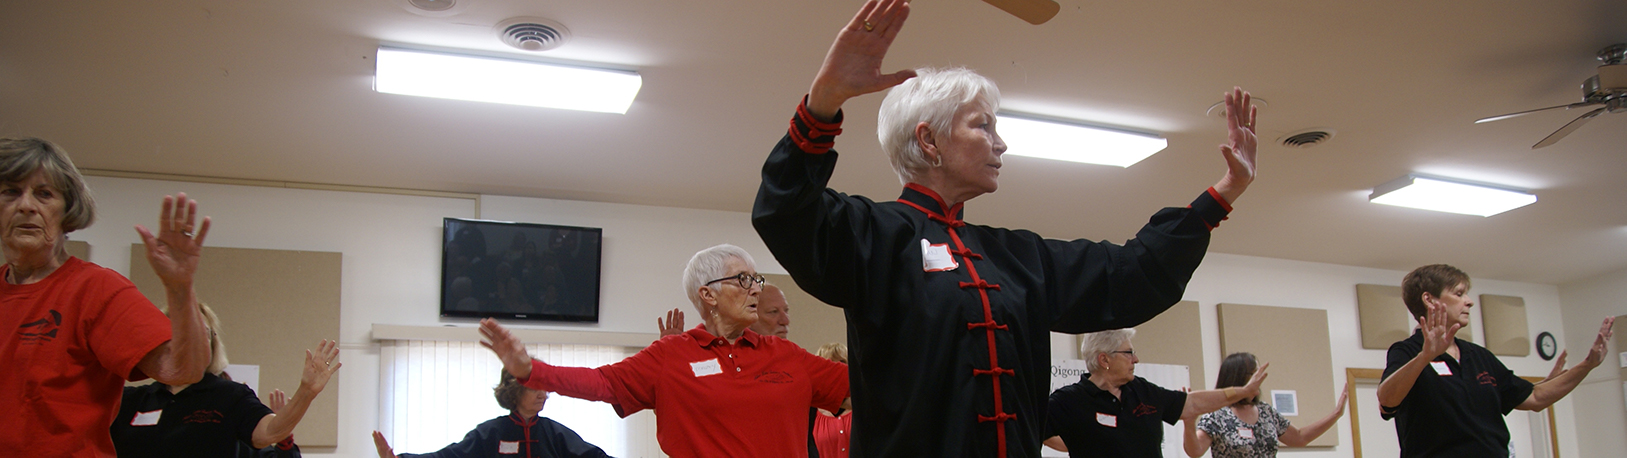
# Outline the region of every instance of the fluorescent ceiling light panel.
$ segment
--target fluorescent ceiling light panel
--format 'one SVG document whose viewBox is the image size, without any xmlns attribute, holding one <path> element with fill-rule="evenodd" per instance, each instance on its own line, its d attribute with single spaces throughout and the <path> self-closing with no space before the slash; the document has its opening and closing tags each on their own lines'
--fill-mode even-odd
<svg viewBox="0 0 1627 458">
<path fill-rule="evenodd" d="M 1453 213 L 1482 216 L 1490 216 L 1535 203 L 1537 199 L 1535 195 L 1520 191 L 1414 175 L 1408 175 L 1375 188 L 1368 198 L 1374 203 Z"/>
<path fill-rule="evenodd" d="M 375 89 L 379 92 L 472 101 L 625 114 L 642 85 L 641 76 L 634 72 L 595 69 L 484 57 L 467 56 L 380 47 L 378 51 Z"/>
<path fill-rule="evenodd" d="M 1166 148 L 1168 140 L 1156 136 L 1088 126 L 1027 118 L 1020 115 L 999 114 L 996 129 L 1008 147 L 1008 154 L 1058 160 L 1124 167 L 1132 165 Z"/>
</svg>

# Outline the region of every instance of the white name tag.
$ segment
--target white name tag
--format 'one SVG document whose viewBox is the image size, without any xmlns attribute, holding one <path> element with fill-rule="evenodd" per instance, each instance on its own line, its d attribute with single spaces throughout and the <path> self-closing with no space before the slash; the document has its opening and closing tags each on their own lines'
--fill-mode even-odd
<svg viewBox="0 0 1627 458">
<path fill-rule="evenodd" d="M 921 239 L 921 244 L 923 252 L 923 270 L 929 272 L 949 271 L 958 268 L 958 264 L 951 255 L 947 244 L 932 244 L 925 239 Z"/>
<path fill-rule="evenodd" d="M 1243 427 L 1239 427 L 1237 431 L 1240 438 L 1250 440 L 1254 439 L 1254 434 L 1250 428 Z"/>
<path fill-rule="evenodd" d="M 1099 424 L 1109 427 L 1116 427 L 1116 416 L 1102 413 L 1097 413 L 1096 418 Z"/>
<path fill-rule="evenodd" d="M 1449 367 L 1446 362 L 1442 361 L 1433 361 L 1429 364 L 1436 373 L 1441 376 L 1448 376 L 1453 375 Z"/>
<path fill-rule="evenodd" d="M 519 442 L 515 441 L 499 441 L 498 454 L 519 454 Z"/>
<path fill-rule="evenodd" d="M 714 358 L 709 360 L 697 362 L 692 362 L 691 365 L 693 372 L 696 377 L 701 377 L 723 373 L 718 360 Z"/>
<path fill-rule="evenodd" d="M 131 422 L 131 426 L 151 426 L 156 425 L 159 421 L 162 413 L 162 409 L 148 412 L 138 412 L 133 418 Z"/>
</svg>

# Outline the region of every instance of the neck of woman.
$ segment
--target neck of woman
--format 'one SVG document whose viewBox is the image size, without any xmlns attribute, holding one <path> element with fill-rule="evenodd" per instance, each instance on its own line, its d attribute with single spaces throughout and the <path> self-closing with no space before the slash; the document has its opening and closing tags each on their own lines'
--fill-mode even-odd
<svg viewBox="0 0 1627 458">
<path fill-rule="evenodd" d="M 744 325 L 731 325 L 720 319 L 715 314 L 706 320 L 706 330 L 713 335 L 723 338 L 732 344 L 742 337 L 744 332 L 748 326 Z"/>
<path fill-rule="evenodd" d="M 1120 388 L 1125 382 L 1118 382 L 1110 379 L 1108 375 L 1097 373 L 1092 373 L 1088 379 L 1092 383 L 1102 390 L 1111 393 L 1116 397 L 1120 397 Z"/>
<path fill-rule="evenodd" d="M 974 190 L 962 185 L 957 185 L 942 177 L 940 174 L 930 172 L 918 177 L 912 182 L 936 193 L 946 207 L 951 207 L 970 200 L 982 194 L 982 192 Z"/>
<path fill-rule="evenodd" d="M 66 260 L 66 256 L 57 256 L 53 250 L 41 253 L 32 253 L 15 256 L 7 249 L 7 263 L 9 267 L 5 280 L 9 283 L 19 285 L 35 283 L 44 279 L 60 267 Z"/>
</svg>

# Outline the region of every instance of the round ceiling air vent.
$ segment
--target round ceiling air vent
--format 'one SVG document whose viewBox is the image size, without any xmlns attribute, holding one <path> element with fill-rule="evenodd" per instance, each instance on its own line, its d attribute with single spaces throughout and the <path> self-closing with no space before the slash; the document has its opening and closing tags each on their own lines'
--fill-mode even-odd
<svg viewBox="0 0 1627 458">
<path fill-rule="evenodd" d="M 518 17 L 506 20 L 498 24 L 495 28 L 500 38 L 505 44 L 518 49 L 535 52 L 549 50 L 557 48 L 564 44 L 569 37 L 569 31 L 563 25 L 551 20 L 532 17 Z"/>
<path fill-rule="evenodd" d="M 1286 147 L 1295 148 L 1307 148 L 1321 144 L 1329 140 L 1334 136 L 1335 132 L 1331 129 L 1315 128 L 1300 131 L 1288 134 L 1278 139 L 1279 143 Z"/>
<path fill-rule="evenodd" d="M 479 0 L 392 0 L 405 10 L 414 14 L 430 17 L 446 17 L 459 14 L 468 8 L 470 3 L 474 3 Z"/>
</svg>

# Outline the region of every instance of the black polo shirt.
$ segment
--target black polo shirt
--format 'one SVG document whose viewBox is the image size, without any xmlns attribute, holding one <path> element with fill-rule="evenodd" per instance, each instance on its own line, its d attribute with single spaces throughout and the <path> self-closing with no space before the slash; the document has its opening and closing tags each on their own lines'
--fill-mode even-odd
<svg viewBox="0 0 1627 458">
<path fill-rule="evenodd" d="M 1080 382 L 1059 389 L 1050 395 L 1044 437 L 1060 436 L 1069 450 L 1069 457 L 1162 457 L 1163 428 L 1160 422 L 1173 425 L 1180 419 L 1187 393 L 1165 389 L 1138 376 L 1120 388 L 1121 399 L 1089 382 L 1089 373 L 1082 375 Z"/>
<path fill-rule="evenodd" d="M 166 385 L 159 383 L 125 388 L 119 412 L 109 430 L 119 457 L 231 457 L 237 452 L 238 442 L 251 443 L 254 430 L 262 418 L 272 413 L 246 385 L 225 380 L 213 374 L 206 373 L 202 380 L 175 394 L 171 393 Z"/>
<path fill-rule="evenodd" d="M 1445 352 L 1422 370 L 1405 398 L 1395 408 L 1382 408 L 1381 415 L 1385 420 L 1394 419 L 1403 457 L 1474 457 L 1507 456 L 1510 434 L 1502 417 L 1528 398 L 1533 390 L 1533 384 L 1518 377 L 1486 349 L 1458 338 L 1456 342 L 1462 360 L 1455 360 Z M 1393 344 L 1389 349 L 1384 377 L 1388 377 L 1421 352 L 1423 345 L 1422 334 L 1416 330 L 1410 338 Z M 1446 374 L 1437 369 L 1444 366 Z"/>
</svg>

